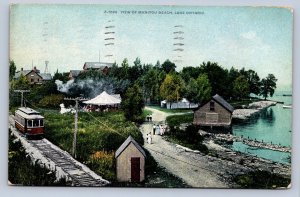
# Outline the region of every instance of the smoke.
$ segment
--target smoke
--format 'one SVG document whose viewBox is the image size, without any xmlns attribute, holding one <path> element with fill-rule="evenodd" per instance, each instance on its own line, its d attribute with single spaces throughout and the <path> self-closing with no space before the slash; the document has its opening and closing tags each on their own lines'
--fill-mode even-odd
<svg viewBox="0 0 300 197">
<path fill-rule="evenodd" d="M 65 83 L 59 80 L 56 80 L 55 82 L 57 86 L 57 90 L 64 93 L 68 94 L 70 96 L 78 96 L 82 94 L 85 97 L 93 98 L 98 95 L 104 91 L 105 91 L 109 94 L 123 94 L 129 84 L 129 80 L 120 80 L 110 77 L 104 77 L 106 78 L 96 79 L 92 79 L 92 78 L 76 80 L 72 79 Z"/>
</svg>

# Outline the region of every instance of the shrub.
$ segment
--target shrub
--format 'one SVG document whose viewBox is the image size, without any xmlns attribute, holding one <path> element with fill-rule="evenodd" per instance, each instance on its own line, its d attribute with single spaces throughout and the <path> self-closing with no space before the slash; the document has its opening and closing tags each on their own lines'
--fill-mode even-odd
<svg viewBox="0 0 300 197">
<path fill-rule="evenodd" d="M 63 102 L 64 98 L 65 97 L 61 94 L 51 94 L 53 95 L 45 96 L 41 101 L 40 99 L 39 105 L 40 107 L 51 108 L 59 108 L 59 105 Z"/>
<path fill-rule="evenodd" d="M 114 152 L 100 151 L 96 151 L 94 154 L 90 155 L 89 159 L 87 163 L 96 173 L 101 175 L 102 176 L 106 179 L 112 180 L 116 180 L 115 167 L 115 163 Z"/>
<path fill-rule="evenodd" d="M 290 178 L 286 178 L 276 174 L 267 171 L 263 171 L 257 170 L 259 171 L 248 172 L 250 173 L 235 176 L 233 180 L 243 188 L 257 188 L 269 189 L 279 187 L 286 187 L 290 184 L 291 180 Z"/>
</svg>

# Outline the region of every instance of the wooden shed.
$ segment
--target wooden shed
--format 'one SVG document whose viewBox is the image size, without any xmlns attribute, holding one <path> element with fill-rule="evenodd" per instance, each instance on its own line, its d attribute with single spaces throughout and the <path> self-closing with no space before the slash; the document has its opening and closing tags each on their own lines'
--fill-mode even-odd
<svg viewBox="0 0 300 197">
<path fill-rule="evenodd" d="M 231 125 L 232 115 L 234 108 L 220 96 L 217 93 L 210 101 L 204 104 L 199 106 L 194 112 L 194 117 L 193 124 L 203 126 L 229 126 Z"/>
<path fill-rule="evenodd" d="M 140 182 L 144 180 L 145 178 L 145 159 L 146 155 L 142 147 L 130 136 L 125 140 L 125 141 L 117 150 L 115 154 L 116 162 L 116 166 L 117 180 L 120 182 Z"/>
</svg>

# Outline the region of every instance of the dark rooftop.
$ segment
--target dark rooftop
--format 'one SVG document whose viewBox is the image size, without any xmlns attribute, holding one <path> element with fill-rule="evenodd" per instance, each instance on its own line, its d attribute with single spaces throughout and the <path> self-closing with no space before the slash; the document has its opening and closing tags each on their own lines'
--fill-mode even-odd
<svg viewBox="0 0 300 197">
<path fill-rule="evenodd" d="M 213 100 L 214 100 L 224 107 L 226 109 L 232 113 L 234 110 L 233 106 L 232 106 L 220 96 L 217 94 L 213 96 Z"/>
</svg>

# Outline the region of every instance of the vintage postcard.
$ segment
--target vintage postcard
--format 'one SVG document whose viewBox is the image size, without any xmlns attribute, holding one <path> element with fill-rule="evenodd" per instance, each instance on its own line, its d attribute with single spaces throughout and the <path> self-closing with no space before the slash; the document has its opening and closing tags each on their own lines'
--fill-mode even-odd
<svg viewBox="0 0 300 197">
<path fill-rule="evenodd" d="M 60 4 L 12 4 L 10 8 L 9 115 L 8 185 L 39 186 L 141 187 L 180 188 L 247 188 L 274 189 L 291 187 L 292 130 L 292 59 L 293 9 L 284 7 L 218 7 L 111 5 L 89 4 L 84 5 Z"/>
</svg>

